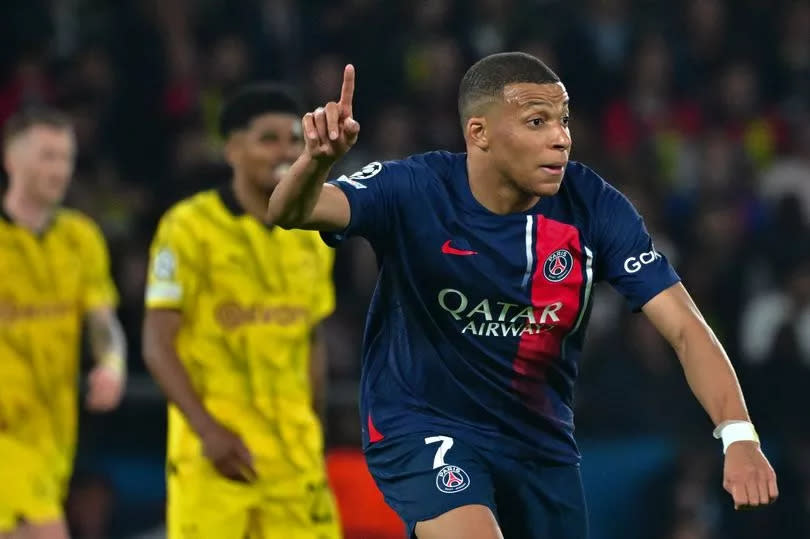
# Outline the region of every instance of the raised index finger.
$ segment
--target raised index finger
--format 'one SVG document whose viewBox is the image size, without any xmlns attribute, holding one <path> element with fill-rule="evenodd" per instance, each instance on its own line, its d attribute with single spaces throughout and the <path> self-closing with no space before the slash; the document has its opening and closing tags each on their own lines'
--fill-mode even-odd
<svg viewBox="0 0 810 539">
<path fill-rule="evenodd" d="M 345 67 L 340 99 L 339 103 L 341 106 L 344 117 L 352 117 L 352 105 L 355 81 L 355 72 L 353 64 L 349 64 Z"/>
</svg>

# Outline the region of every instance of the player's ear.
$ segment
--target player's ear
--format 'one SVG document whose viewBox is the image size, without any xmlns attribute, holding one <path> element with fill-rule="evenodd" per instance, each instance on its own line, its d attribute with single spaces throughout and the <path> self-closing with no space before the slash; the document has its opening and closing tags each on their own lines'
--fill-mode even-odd
<svg viewBox="0 0 810 539">
<path fill-rule="evenodd" d="M 468 141 L 482 150 L 487 150 L 489 145 L 488 138 L 488 131 L 486 118 L 482 116 L 476 116 L 468 119 L 466 125 L 466 132 Z"/>
<path fill-rule="evenodd" d="M 232 166 L 239 160 L 241 152 L 241 136 L 237 133 L 232 134 L 226 139 L 224 147 L 224 155 L 226 162 Z"/>
<path fill-rule="evenodd" d="M 13 171 L 13 167 L 11 153 L 8 149 L 4 152 L 3 161 L 3 168 L 7 176 L 12 177 L 14 176 Z"/>
<path fill-rule="evenodd" d="M 3 167 L 8 177 L 12 177 L 16 176 L 15 171 L 17 168 L 16 164 L 18 163 L 21 149 L 20 141 L 17 136 L 14 139 L 8 142 L 3 155 Z"/>
</svg>

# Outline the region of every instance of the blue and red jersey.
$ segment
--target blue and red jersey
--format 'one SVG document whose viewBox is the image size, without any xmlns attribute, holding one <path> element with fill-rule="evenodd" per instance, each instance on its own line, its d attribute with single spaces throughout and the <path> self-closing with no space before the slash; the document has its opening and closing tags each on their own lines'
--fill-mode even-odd
<svg viewBox="0 0 810 539">
<path fill-rule="evenodd" d="M 574 438 L 573 404 L 574 386 L 595 282 L 607 281 L 626 297 L 631 307 L 639 310 L 648 300 L 680 280 L 664 256 L 657 252 L 638 212 L 624 196 L 587 167 L 577 162 L 568 163 L 560 191 L 521 213 L 495 215 L 476 201 L 469 187 L 465 154 L 430 152 L 399 161 L 371 163 L 356 173 L 331 181 L 348 196 L 352 220 L 343 233 L 322 235 L 332 246 L 349 235 L 366 237 L 376 253 L 380 272 L 366 322 L 360 402 L 364 447 L 385 437 L 424 432 L 442 432 L 484 448 L 518 457 L 538 457 L 560 462 L 577 462 L 580 458 Z"/>
</svg>

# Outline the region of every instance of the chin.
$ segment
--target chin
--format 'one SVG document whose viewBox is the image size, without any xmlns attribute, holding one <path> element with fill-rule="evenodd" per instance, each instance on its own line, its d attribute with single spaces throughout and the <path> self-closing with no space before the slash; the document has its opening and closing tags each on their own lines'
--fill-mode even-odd
<svg viewBox="0 0 810 539">
<path fill-rule="evenodd" d="M 56 206 L 61 205 L 65 197 L 66 193 L 64 190 L 53 191 L 52 190 L 48 190 L 39 193 L 40 202 L 50 206 Z"/>
<path fill-rule="evenodd" d="M 555 182 L 553 183 L 544 183 L 536 188 L 534 194 L 537 196 L 552 196 L 557 194 L 561 186 L 561 182 Z"/>
<path fill-rule="evenodd" d="M 253 188 L 265 193 L 269 196 L 280 182 L 280 178 L 274 177 L 266 177 L 254 180 L 253 182 Z"/>
</svg>

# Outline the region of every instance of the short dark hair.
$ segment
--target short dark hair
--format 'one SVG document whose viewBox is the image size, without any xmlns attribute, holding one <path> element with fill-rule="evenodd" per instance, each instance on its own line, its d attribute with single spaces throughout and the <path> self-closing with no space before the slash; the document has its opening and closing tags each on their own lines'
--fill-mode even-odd
<svg viewBox="0 0 810 539">
<path fill-rule="evenodd" d="M 222 136 L 227 137 L 235 130 L 246 128 L 252 120 L 258 116 L 269 113 L 287 113 L 297 116 L 301 115 L 302 108 L 299 102 L 293 95 L 291 90 L 285 86 L 273 83 L 255 83 L 243 87 L 226 101 L 221 111 L 219 122 L 219 128 Z"/>
<path fill-rule="evenodd" d="M 36 126 L 46 126 L 61 129 L 69 130 L 73 128 L 72 122 L 66 114 L 58 110 L 44 106 L 38 106 L 34 107 L 27 107 L 18 111 L 8 118 L 3 126 L 3 148 L 8 147 L 12 140 L 30 128 Z"/>
<path fill-rule="evenodd" d="M 463 128 L 471 116 L 480 112 L 480 106 L 486 103 L 502 97 L 504 87 L 509 84 L 516 83 L 530 83 L 543 84 L 560 82 L 558 75 L 543 62 L 534 56 L 521 52 L 507 52 L 489 55 L 478 61 L 469 68 L 461 80 L 458 97 L 458 108 Z"/>
</svg>

